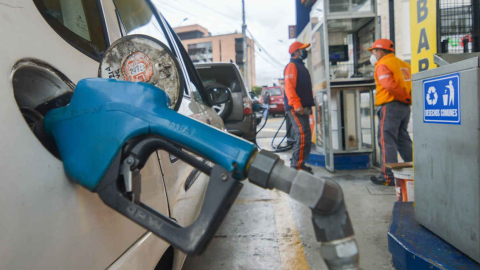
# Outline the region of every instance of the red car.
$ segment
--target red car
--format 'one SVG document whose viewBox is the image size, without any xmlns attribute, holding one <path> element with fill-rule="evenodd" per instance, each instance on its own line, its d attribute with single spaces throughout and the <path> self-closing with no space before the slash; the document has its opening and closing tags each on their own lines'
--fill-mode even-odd
<svg viewBox="0 0 480 270">
<path fill-rule="evenodd" d="M 264 98 L 267 93 L 267 91 L 270 95 L 269 111 L 272 115 L 275 118 L 276 114 L 280 114 L 284 115 L 285 114 L 284 101 L 284 92 L 283 88 L 277 86 L 275 87 L 267 87 L 263 88 L 261 96 L 261 101 L 262 105 L 264 102 Z"/>
</svg>

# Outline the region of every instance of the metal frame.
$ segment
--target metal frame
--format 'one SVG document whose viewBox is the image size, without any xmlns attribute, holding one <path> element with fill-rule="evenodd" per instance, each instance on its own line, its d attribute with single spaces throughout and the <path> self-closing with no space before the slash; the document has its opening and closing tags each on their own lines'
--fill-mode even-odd
<svg viewBox="0 0 480 270">
<path fill-rule="evenodd" d="M 343 138 L 345 145 L 345 151 L 353 151 L 358 150 L 360 149 L 359 145 L 360 141 L 359 138 L 361 135 L 361 131 L 359 134 L 359 127 L 358 123 L 359 113 L 359 91 L 355 89 L 350 89 L 352 90 L 344 90 L 343 93 L 342 101 L 344 105 L 347 105 L 347 94 L 353 94 L 355 107 L 354 106 L 355 118 L 354 116 L 355 122 L 355 128 L 354 128 L 356 135 L 356 145 L 352 147 L 349 147 L 348 142 L 349 144 L 349 129 L 348 131 L 349 120 L 348 115 L 343 113 L 349 108 L 345 107 L 342 107 L 342 117 L 344 125 L 343 132 Z"/>
<path fill-rule="evenodd" d="M 325 130 L 325 134 L 329 133 L 329 140 L 324 140 L 325 158 L 325 165 L 326 169 L 333 172 L 334 170 L 334 153 L 332 137 L 333 134 L 332 129 L 332 122 L 331 115 L 328 113 L 326 118 L 329 124 L 328 126 L 328 130 Z M 326 80 L 327 86 L 326 92 L 327 96 L 327 101 L 325 105 L 329 112 L 331 112 L 331 108 L 330 104 L 332 99 L 331 96 L 330 71 L 330 66 L 329 61 L 325 60 L 326 64 L 325 65 Z M 325 15 L 320 24 L 324 23 L 324 46 L 329 46 L 328 33 L 329 33 L 328 24 L 329 4 L 329 0 L 324 0 L 324 10 L 327 11 Z M 329 51 L 325 51 L 325 57 L 329 59 L 328 52 Z M 328 154 L 328 159 L 326 158 Z"/>
<path fill-rule="evenodd" d="M 372 130 L 371 134 L 371 138 L 372 146 L 369 148 L 364 148 L 363 145 L 363 137 L 361 121 L 361 113 L 357 114 L 357 123 L 359 123 L 358 127 L 358 131 L 360 135 L 358 138 L 359 138 L 359 144 L 360 148 L 359 149 L 363 151 L 373 152 L 375 148 L 375 143 L 374 139 L 375 129 L 374 121 L 375 111 L 372 101 L 374 100 L 374 97 L 372 89 L 358 89 L 358 109 L 360 112 L 361 108 L 361 94 L 364 93 L 368 92 L 370 95 L 370 108 L 372 109 L 370 121 L 370 129 Z"/>
<path fill-rule="evenodd" d="M 362 16 L 358 14 L 371 14 L 372 12 L 366 12 L 352 11 L 352 5 L 353 7 L 352 0 L 349 0 L 349 11 L 331 12 L 330 9 L 330 5 L 327 5 L 325 10 L 327 11 L 327 16 L 334 18 L 333 14 L 337 14 L 343 18 L 350 17 L 348 16 L 355 17 L 360 17 Z M 373 14 L 375 17 L 376 5 L 376 0 L 371 0 L 372 4 L 372 7 Z M 331 0 L 325 0 L 326 3 L 330 3 Z"/>
<path fill-rule="evenodd" d="M 437 35 L 437 45 L 441 53 L 457 53 L 480 52 L 480 28 L 476 27 L 480 21 L 480 0 L 437 0 L 437 22 L 438 26 Z M 453 42 L 457 42 L 459 43 L 449 48 L 450 39 L 456 40 Z M 461 45 L 464 39 L 468 40 L 468 47 Z M 443 47 L 441 42 L 445 42 L 446 42 Z"/>
<path fill-rule="evenodd" d="M 337 100 L 340 100 L 339 95 L 340 92 L 351 92 L 355 93 L 356 115 L 356 122 L 357 144 L 356 148 L 349 149 L 348 150 L 346 146 L 345 149 L 333 150 L 334 154 L 357 153 L 370 153 L 374 152 L 375 146 L 375 139 L 374 141 L 375 133 L 375 123 L 374 125 L 375 110 L 372 103 L 373 99 L 373 93 L 372 89 L 367 86 L 362 86 L 356 85 L 351 87 L 351 89 L 342 89 L 334 90 L 334 95 L 338 95 Z M 362 133 L 360 108 L 360 94 L 365 92 L 369 92 L 371 96 L 370 102 L 372 110 L 370 121 L 370 124 L 372 131 L 371 135 L 372 147 L 363 147 L 362 142 L 363 137 Z M 339 142 L 345 141 L 346 143 L 348 140 L 344 131 L 343 133 L 340 127 L 338 136 Z M 344 115 L 343 109 L 339 109 L 338 112 L 338 119 L 337 119 L 339 127 L 341 126 L 341 120 Z M 343 101 L 345 104 L 345 97 L 343 97 Z M 344 126 L 346 125 L 345 118 L 344 120 Z"/>
<path fill-rule="evenodd" d="M 370 153 L 374 152 L 375 146 L 375 111 L 372 104 L 371 123 L 372 148 L 364 148 L 362 142 L 362 133 L 360 109 L 360 92 L 369 91 L 373 98 L 373 92 L 371 89 L 371 79 L 346 79 L 334 80 L 337 82 L 346 82 L 342 89 L 338 89 L 339 86 L 331 86 L 332 79 L 330 77 L 330 63 L 325 59 L 325 65 L 326 81 L 327 87 L 319 93 L 315 93 L 315 97 L 321 96 L 322 104 L 322 115 L 323 149 L 320 149 L 325 156 L 325 167 L 330 171 L 334 171 L 334 154 L 357 153 Z M 376 0 L 372 0 L 372 10 L 368 12 L 351 12 L 352 0 L 349 1 L 349 12 L 330 12 L 330 0 L 323 1 L 323 17 L 318 16 L 318 22 L 312 29 L 312 34 L 317 32 L 323 24 L 324 25 L 323 38 L 323 51 L 329 44 L 329 31 L 328 22 L 332 20 L 363 18 L 370 18 L 374 19 L 375 29 L 375 38 L 379 37 L 379 32 Z M 343 151 L 343 141 L 348 142 L 347 134 L 342 130 L 341 122 L 344 114 L 343 109 L 340 104 L 345 102 L 345 96 L 341 101 L 339 92 L 347 91 L 343 93 L 355 93 L 355 110 L 357 123 L 355 128 L 357 135 L 356 137 L 357 143 L 356 147 L 349 148 L 346 144 Z M 333 150 L 333 140 L 332 97 L 337 96 L 338 112 L 337 123 L 339 127 L 338 132 L 339 150 Z M 354 32 L 363 27 L 363 25 L 355 28 Z M 324 102 L 324 94 L 328 99 Z M 350 85 L 349 82 L 359 81 Z M 367 82 L 363 85 L 361 81 Z M 328 57 L 328 51 L 325 56 Z M 318 6 L 315 8 L 322 8 Z"/>
</svg>

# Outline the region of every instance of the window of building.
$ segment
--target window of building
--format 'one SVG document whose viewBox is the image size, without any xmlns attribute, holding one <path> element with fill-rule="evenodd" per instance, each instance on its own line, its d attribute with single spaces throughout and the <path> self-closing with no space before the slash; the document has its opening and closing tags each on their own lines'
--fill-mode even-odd
<svg viewBox="0 0 480 270">
<path fill-rule="evenodd" d="M 104 52 L 109 45 L 107 41 L 108 39 L 106 34 L 102 12 L 97 0 L 73 0 L 69 1 L 59 0 L 33 0 L 42 16 L 57 33 L 70 44 L 78 49 L 90 57 L 98 61 L 100 60 Z"/>
<path fill-rule="evenodd" d="M 334 12 L 373 12 L 373 2 L 370 0 L 337 0 L 333 1 L 329 1 L 329 12 L 333 13 Z"/>
<path fill-rule="evenodd" d="M 189 44 L 188 47 L 188 53 L 190 57 L 194 63 L 211 62 L 213 62 L 213 46 L 212 42 L 203 42 L 205 43 Z"/>
<path fill-rule="evenodd" d="M 243 42 L 243 38 L 236 38 L 235 41 L 235 50 L 236 56 L 235 61 L 238 66 L 243 73 L 244 71 L 244 53 L 243 46 L 244 46 Z"/>
<path fill-rule="evenodd" d="M 349 11 L 349 7 L 350 1 L 348 0 L 339 0 L 337 1 L 329 1 L 329 4 L 330 12 L 345 12 Z"/>
<path fill-rule="evenodd" d="M 352 0 L 352 11 L 357 12 L 372 12 L 373 10 L 373 4 L 371 0 Z"/>
</svg>

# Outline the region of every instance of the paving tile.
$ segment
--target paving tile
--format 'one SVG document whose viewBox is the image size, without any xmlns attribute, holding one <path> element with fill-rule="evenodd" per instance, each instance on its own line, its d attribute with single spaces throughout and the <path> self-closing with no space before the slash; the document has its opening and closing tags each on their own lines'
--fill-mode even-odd
<svg viewBox="0 0 480 270">
<path fill-rule="evenodd" d="M 232 206 L 228 214 L 220 228 L 218 230 L 216 235 L 221 236 L 255 236 L 269 238 L 275 238 L 276 231 L 275 230 L 275 217 L 273 208 L 269 201 L 264 201 L 263 199 L 259 199 L 259 201 L 255 200 L 247 200 L 243 203 L 237 203 L 242 200 L 239 200 Z"/>
<path fill-rule="evenodd" d="M 269 238 L 247 236 L 243 237 L 217 237 L 213 239 L 205 253 L 199 256 L 187 257 L 184 267 L 184 269 L 199 270 L 248 270 L 252 269 L 259 270 L 264 270 L 281 269 L 281 265 L 278 247 L 275 238 Z"/>
</svg>

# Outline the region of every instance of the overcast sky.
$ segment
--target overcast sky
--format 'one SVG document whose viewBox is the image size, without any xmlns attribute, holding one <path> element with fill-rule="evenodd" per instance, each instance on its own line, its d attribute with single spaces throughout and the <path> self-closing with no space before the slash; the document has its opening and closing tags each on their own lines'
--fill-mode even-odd
<svg viewBox="0 0 480 270">
<path fill-rule="evenodd" d="M 272 85 L 274 78 L 282 77 L 284 66 L 289 62 L 288 46 L 295 41 L 288 39 L 288 25 L 295 25 L 295 0 L 245 0 L 246 9 L 247 25 L 248 29 L 256 40 L 266 51 L 259 52 L 259 46 L 256 46 L 256 75 L 257 85 Z M 180 25 L 200 24 L 206 28 L 214 35 L 233 33 L 237 31 L 241 34 L 242 14 L 242 0 L 177 0 L 173 1 L 165 0 L 153 0 L 158 4 L 164 17 L 168 20 L 172 27 L 176 27 Z M 267 53 L 271 55 L 278 63 L 268 57 Z M 189 20 L 183 21 L 186 17 Z"/>
</svg>

